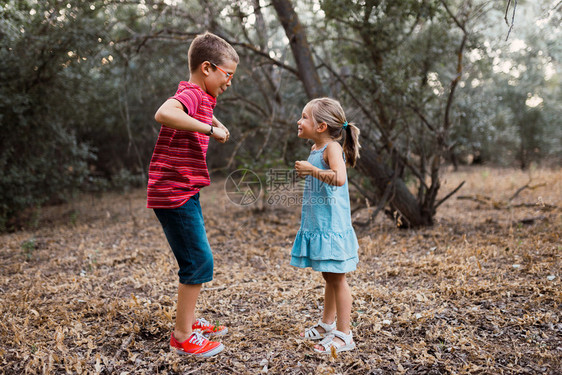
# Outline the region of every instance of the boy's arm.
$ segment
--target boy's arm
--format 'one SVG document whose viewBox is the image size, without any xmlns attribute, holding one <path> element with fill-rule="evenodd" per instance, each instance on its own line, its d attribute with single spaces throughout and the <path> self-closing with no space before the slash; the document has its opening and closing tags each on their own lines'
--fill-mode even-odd
<svg viewBox="0 0 562 375">
<path fill-rule="evenodd" d="M 156 121 L 165 126 L 175 129 L 199 132 L 205 134 L 209 134 L 211 130 L 211 125 L 205 124 L 188 115 L 184 110 L 183 106 L 177 99 L 169 99 L 163 103 L 157 111 L 154 117 Z"/>
<path fill-rule="evenodd" d="M 182 104 L 177 100 L 172 98 L 163 103 L 157 111 L 155 115 L 155 120 L 163 125 L 174 129 L 198 132 L 208 135 L 223 143 L 226 141 L 227 136 L 226 130 L 201 122 L 190 116 L 185 112 Z M 212 134 L 211 134 L 211 129 L 213 130 Z"/>
</svg>

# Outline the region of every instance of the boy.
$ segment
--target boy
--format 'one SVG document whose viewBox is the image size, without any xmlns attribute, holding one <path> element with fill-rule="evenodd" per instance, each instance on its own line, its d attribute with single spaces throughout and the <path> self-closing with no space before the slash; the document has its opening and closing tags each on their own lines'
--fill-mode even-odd
<svg viewBox="0 0 562 375">
<path fill-rule="evenodd" d="M 156 113 L 155 118 L 162 126 L 153 153 L 149 168 L 149 177 L 147 193 L 147 207 L 154 209 L 179 265 L 179 285 L 175 327 L 170 339 L 170 346 L 180 354 L 190 354 L 208 357 L 219 353 L 224 347 L 222 343 L 210 341 L 207 337 L 226 334 L 227 330 L 225 326 L 215 326 L 202 319 L 195 319 L 195 306 L 202 284 L 213 279 L 213 257 L 206 234 L 199 198 L 199 189 L 210 184 L 206 160 L 208 144 L 211 137 L 222 143 L 228 141 L 229 133 L 226 127 L 213 116 L 216 98 L 227 89 L 236 70 L 239 58 L 233 47 L 220 37 L 210 33 L 196 36 L 189 49 L 188 58 L 190 74 L 189 82 L 181 81 L 176 94 L 163 103 Z"/>
</svg>

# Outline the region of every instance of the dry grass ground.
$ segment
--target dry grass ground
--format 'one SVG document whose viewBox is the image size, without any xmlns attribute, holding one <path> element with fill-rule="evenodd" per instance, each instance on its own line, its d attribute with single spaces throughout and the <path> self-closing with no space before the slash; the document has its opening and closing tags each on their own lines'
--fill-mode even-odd
<svg viewBox="0 0 562 375">
<path fill-rule="evenodd" d="M 42 210 L 37 228 L 0 236 L 0 372 L 4 374 L 44 373 L 103 374 L 462 374 L 562 374 L 562 258 L 562 171 L 534 170 L 530 188 L 522 190 L 509 206 L 502 205 L 528 180 L 530 174 L 512 170 L 478 168 L 444 174 L 443 195 L 466 179 L 463 189 L 440 208 L 434 228 L 401 231 L 380 215 L 371 225 L 356 228 L 361 245 L 359 270 L 349 275 L 354 297 L 352 322 L 358 348 L 354 351 L 334 357 L 317 355 L 297 334 L 320 317 L 323 290 L 321 276 L 311 271 L 295 269 L 288 265 L 291 244 L 299 225 L 300 208 L 262 205 L 262 209 L 236 206 L 229 202 L 219 181 L 201 193 L 209 237 L 215 254 L 215 280 L 204 286 L 197 311 L 207 319 L 229 325 L 230 333 L 221 340 L 227 349 L 212 359 L 181 358 L 169 351 L 168 340 L 175 312 L 176 266 L 161 229 L 152 212 L 145 208 L 144 191 L 85 198 L 81 202 Z M 475 199 L 458 200 L 461 194 Z"/>
</svg>

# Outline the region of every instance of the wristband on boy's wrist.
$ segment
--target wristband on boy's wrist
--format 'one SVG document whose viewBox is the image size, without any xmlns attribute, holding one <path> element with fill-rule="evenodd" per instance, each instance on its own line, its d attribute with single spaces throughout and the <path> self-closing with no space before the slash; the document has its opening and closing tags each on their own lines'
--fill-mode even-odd
<svg viewBox="0 0 562 375">
<path fill-rule="evenodd" d="M 213 134 L 214 130 L 214 128 L 211 124 L 210 126 L 211 126 L 210 132 L 205 135 L 208 135 L 209 136 Z"/>
</svg>

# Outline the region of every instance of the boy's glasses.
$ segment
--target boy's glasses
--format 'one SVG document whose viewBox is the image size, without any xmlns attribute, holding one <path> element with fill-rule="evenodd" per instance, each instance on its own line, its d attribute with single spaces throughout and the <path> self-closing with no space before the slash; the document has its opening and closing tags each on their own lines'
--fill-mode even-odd
<svg viewBox="0 0 562 375">
<path fill-rule="evenodd" d="M 234 74 L 232 73 L 228 73 L 215 64 L 211 62 L 210 63 L 210 64 L 220 71 L 226 75 L 227 81 L 228 82 L 230 82 L 233 77 Z"/>
</svg>

